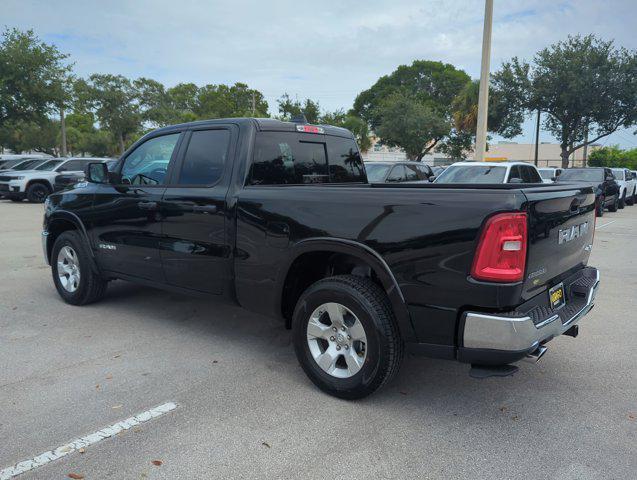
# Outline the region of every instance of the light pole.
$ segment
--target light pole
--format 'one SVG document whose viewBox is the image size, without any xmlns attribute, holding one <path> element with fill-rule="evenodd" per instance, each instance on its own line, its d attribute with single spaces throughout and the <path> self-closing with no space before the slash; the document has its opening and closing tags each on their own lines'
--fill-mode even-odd
<svg viewBox="0 0 637 480">
<path fill-rule="evenodd" d="M 478 108 L 476 138 L 476 143 L 474 159 L 477 161 L 483 161 L 486 149 L 487 122 L 488 114 L 489 81 L 490 59 L 493 9 L 493 0 L 485 0 L 485 13 L 483 34 L 481 72 L 480 78 Z"/>
</svg>

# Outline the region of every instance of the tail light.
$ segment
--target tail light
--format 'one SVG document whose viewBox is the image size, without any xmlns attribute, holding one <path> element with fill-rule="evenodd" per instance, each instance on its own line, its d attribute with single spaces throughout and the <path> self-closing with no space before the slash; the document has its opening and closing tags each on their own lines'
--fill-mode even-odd
<svg viewBox="0 0 637 480">
<path fill-rule="evenodd" d="M 497 214 L 488 219 L 483 229 L 474 259 L 471 271 L 471 275 L 474 279 L 497 282 L 516 282 L 523 279 L 526 261 L 527 241 L 527 214 L 523 212 Z"/>
</svg>

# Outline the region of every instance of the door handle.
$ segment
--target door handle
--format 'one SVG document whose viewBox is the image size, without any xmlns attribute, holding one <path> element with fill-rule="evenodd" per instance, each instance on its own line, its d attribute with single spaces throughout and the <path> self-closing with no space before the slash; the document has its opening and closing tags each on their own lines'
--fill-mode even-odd
<svg viewBox="0 0 637 480">
<path fill-rule="evenodd" d="M 137 204 L 140 209 L 145 210 L 156 210 L 158 205 L 157 202 L 151 201 L 142 201 Z"/>
<path fill-rule="evenodd" d="M 215 205 L 207 205 L 199 206 L 201 205 L 196 205 L 192 207 L 192 211 L 195 213 L 208 213 L 212 214 L 217 212 L 217 206 Z"/>
</svg>

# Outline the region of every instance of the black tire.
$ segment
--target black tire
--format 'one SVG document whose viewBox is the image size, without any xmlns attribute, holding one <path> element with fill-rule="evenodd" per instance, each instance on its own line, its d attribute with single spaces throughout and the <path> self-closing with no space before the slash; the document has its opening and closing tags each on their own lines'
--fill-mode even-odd
<svg viewBox="0 0 637 480">
<path fill-rule="evenodd" d="M 635 201 L 635 196 L 634 194 L 630 196 L 626 199 L 626 204 L 630 206 L 634 205 Z"/>
<path fill-rule="evenodd" d="M 601 199 L 598 202 L 597 206 L 596 204 L 596 216 L 599 217 L 603 217 L 604 211 L 604 201 L 605 200 Z"/>
<path fill-rule="evenodd" d="M 13 202 L 22 202 L 23 199 L 22 198 L 14 197 L 9 197 L 9 199 Z"/>
<path fill-rule="evenodd" d="M 43 203 L 51 192 L 49 187 L 44 184 L 40 183 L 33 183 L 27 188 L 26 192 L 26 196 L 27 200 L 31 203 Z"/>
<path fill-rule="evenodd" d="M 618 207 L 620 209 L 624 209 L 626 205 L 626 192 L 624 192 L 619 202 Z"/>
<path fill-rule="evenodd" d="M 609 212 L 617 212 L 617 211 L 619 207 L 619 201 L 618 197 L 615 197 L 615 199 L 612 205 L 608 207 Z"/>
<path fill-rule="evenodd" d="M 74 305 L 83 305 L 98 301 L 104 296 L 107 286 L 107 281 L 93 271 L 89 248 L 84 240 L 77 231 L 65 231 L 55 241 L 53 246 L 50 260 L 53 279 L 56 288 L 59 294 L 65 302 Z M 62 284 L 58 274 L 58 256 L 60 251 L 68 245 L 75 253 L 78 259 L 80 278 L 78 288 L 73 292 L 67 291 Z"/>
<path fill-rule="evenodd" d="M 370 279 L 351 275 L 343 275 L 323 279 L 310 286 L 302 295 L 297 303 L 293 316 L 293 336 L 296 355 L 303 369 L 312 382 L 325 392 L 337 397 L 347 399 L 358 399 L 369 395 L 390 381 L 398 372 L 403 356 L 404 346 L 388 298 L 383 290 Z M 362 324 L 367 338 L 365 359 L 359 371 L 348 378 L 338 378 L 324 371 L 318 364 L 311 353 L 307 337 L 307 326 L 313 312 L 321 305 L 332 302 L 339 303 L 351 311 Z"/>
</svg>

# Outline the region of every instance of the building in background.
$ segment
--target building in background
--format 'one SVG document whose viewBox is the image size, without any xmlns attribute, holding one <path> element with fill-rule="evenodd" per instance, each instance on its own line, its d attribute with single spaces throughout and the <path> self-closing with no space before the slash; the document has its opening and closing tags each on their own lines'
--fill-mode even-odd
<svg viewBox="0 0 637 480">
<path fill-rule="evenodd" d="M 506 141 L 501 141 L 494 144 L 490 144 L 485 156 L 485 160 L 490 161 L 521 161 L 534 163 L 535 144 L 521 143 Z M 539 144 L 538 153 L 538 167 L 561 167 L 561 149 L 559 144 L 543 142 Z M 579 167 L 584 166 L 583 156 L 584 152 L 583 147 L 572 154 L 570 158 L 572 167 Z M 591 144 L 588 149 L 588 156 L 593 151 L 601 147 L 601 144 Z"/>
<path fill-rule="evenodd" d="M 497 143 L 490 143 L 485 156 L 485 161 L 520 161 L 534 163 L 535 144 L 506 141 L 501 141 Z M 406 155 L 400 148 L 386 146 L 381 144 L 378 137 L 373 136 L 372 145 L 368 151 L 363 153 L 364 161 L 402 161 L 407 160 Z M 538 167 L 561 167 L 560 145 L 555 143 L 543 142 L 538 147 Z M 423 157 L 423 162 L 429 165 L 443 166 L 458 161 L 434 151 L 434 154 Z M 583 157 L 584 149 L 582 148 L 571 155 L 571 167 L 584 166 Z M 601 148 L 601 144 L 591 144 L 588 149 L 588 155 L 596 149 Z M 469 154 L 466 160 L 473 160 L 473 154 Z"/>
</svg>

